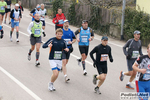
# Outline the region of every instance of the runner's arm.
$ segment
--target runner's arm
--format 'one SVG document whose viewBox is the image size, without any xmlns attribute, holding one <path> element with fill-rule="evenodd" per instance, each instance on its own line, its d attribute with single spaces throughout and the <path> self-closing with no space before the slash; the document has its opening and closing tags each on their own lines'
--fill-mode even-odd
<svg viewBox="0 0 150 100">
<path fill-rule="evenodd" d="M 33 17 L 33 12 L 34 14 L 35 10 L 34 8 L 30 13 L 29 15 L 32 17 Z"/>
<path fill-rule="evenodd" d="M 45 43 L 43 44 L 42 48 L 47 48 L 50 43 L 52 43 L 52 41 L 54 40 L 50 39 Z"/>
<path fill-rule="evenodd" d="M 10 18 L 14 19 L 13 15 L 14 11 L 14 9 L 13 9 L 10 14 Z"/>
<path fill-rule="evenodd" d="M 28 27 L 27 30 L 30 35 L 32 34 L 31 29 L 33 26 L 33 22 L 31 22 Z"/>
<path fill-rule="evenodd" d="M 126 48 L 129 47 L 129 43 L 132 41 L 130 40 L 129 39 L 123 47 L 123 51 L 126 56 L 128 56 L 128 54 Z"/>
<path fill-rule="evenodd" d="M 22 14 L 20 9 L 19 11 L 19 15 L 21 19 L 22 18 Z"/>
<path fill-rule="evenodd" d="M 142 44 L 140 47 L 139 53 L 142 57 L 143 54 L 142 51 Z"/>
<path fill-rule="evenodd" d="M 94 32 L 91 28 L 90 30 L 91 34 L 91 40 L 95 39 L 94 38 Z"/>
<path fill-rule="evenodd" d="M 52 21 L 55 25 L 57 23 L 56 20 L 56 15 L 55 15 Z"/>
<path fill-rule="evenodd" d="M 76 38 L 73 32 L 72 33 L 72 37 L 73 39 L 72 44 L 76 42 Z"/>
<path fill-rule="evenodd" d="M 79 29 L 75 31 L 75 36 L 78 42 L 80 41 L 77 39 L 80 39 L 76 36 L 80 33 L 80 29 Z"/>
<path fill-rule="evenodd" d="M 94 58 L 93 54 L 96 53 L 96 52 L 98 48 L 99 47 L 95 47 L 90 53 L 90 56 L 94 63 L 96 60 Z"/>
<path fill-rule="evenodd" d="M 109 53 L 109 58 L 110 62 L 113 62 L 113 58 L 111 52 L 111 47 Z"/>
</svg>

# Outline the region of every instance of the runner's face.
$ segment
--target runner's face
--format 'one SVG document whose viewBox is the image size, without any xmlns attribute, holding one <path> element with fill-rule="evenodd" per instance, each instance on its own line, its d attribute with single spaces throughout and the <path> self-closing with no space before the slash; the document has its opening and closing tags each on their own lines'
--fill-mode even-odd
<svg viewBox="0 0 150 100">
<path fill-rule="evenodd" d="M 147 51 L 148 55 L 150 55 L 150 48 L 148 48 Z"/>
<path fill-rule="evenodd" d="M 44 5 L 43 6 L 42 4 L 41 9 L 44 9 Z"/>
<path fill-rule="evenodd" d="M 63 34 L 62 32 L 57 32 L 56 34 L 56 38 L 61 39 Z"/>
<path fill-rule="evenodd" d="M 64 25 L 64 26 L 67 30 L 69 26 L 69 22 L 65 22 Z"/>
<path fill-rule="evenodd" d="M 134 38 L 137 40 L 141 39 L 140 38 L 140 34 L 134 34 Z"/>
<path fill-rule="evenodd" d="M 21 2 L 19 2 L 19 5 L 21 5 Z"/>
<path fill-rule="evenodd" d="M 41 19 L 40 18 L 39 14 L 35 14 L 35 19 L 37 20 Z"/>
<path fill-rule="evenodd" d="M 88 27 L 88 23 L 86 22 L 82 24 L 83 29 L 87 29 Z"/>
<path fill-rule="evenodd" d="M 19 7 L 17 6 L 15 6 L 15 8 L 17 11 Z"/>
<path fill-rule="evenodd" d="M 108 44 L 108 40 L 101 40 L 103 46 L 106 46 Z"/>
<path fill-rule="evenodd" d="M 62 9 L 58 9 L 58 14 L 61 15 L 62 13 Z"/>
</svg>

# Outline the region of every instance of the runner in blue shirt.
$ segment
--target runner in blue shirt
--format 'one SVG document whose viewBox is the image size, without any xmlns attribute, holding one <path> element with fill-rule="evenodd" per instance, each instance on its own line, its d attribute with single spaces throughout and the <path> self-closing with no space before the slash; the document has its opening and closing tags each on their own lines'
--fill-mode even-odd
<svg viewBox="0 0 150 100">
<path fill-rule="evenodd" d="M 62 39 L 64 39 L 66 41 L 67 47 L 69 50 L 69 52 L 67 52 L 63 51 L 62 56 L 62 69 L 64 74 L 65 80 L 65 82 L 67 82 L 71 79 L 67 78 L 67 72 L 66 65 L 68 62 L 70 55 L 71 52 L 73 52 L 73 48 L 72 45 L 76 40 L 76 38 L 73 32 L 69 27 L 69 21 L 68 20 L 64 20 L 63 30 L 63 34 Z"/>
</svg>

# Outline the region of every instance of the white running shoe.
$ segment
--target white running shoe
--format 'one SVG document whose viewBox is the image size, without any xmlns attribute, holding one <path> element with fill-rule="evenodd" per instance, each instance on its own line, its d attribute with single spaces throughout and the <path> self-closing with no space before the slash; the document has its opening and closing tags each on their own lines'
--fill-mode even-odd
<svg viewBox="0 0 150 100">
<path fill-rule="evenodd" d="M 71 81 L 70 80 L 67 76 L 66 74 L 65 78 L 65 82 Z"/>
<path fill-rule="evenodd" d="M 87 73 L 85 69 L 83 75 L 87 75 Z"/>
<path fill-rule="evenodd" d="M 56 90 L 53 84 L 54 83 L 48 83 L 48 90 L 51 91 L 55 91 Z"/>
<path fill-rule="evenodd" d="M 41 65 L 40 64 L 40 62 L 38 61 L 36 61 L 35 66 Z"/>
<path fill-rule="evenodd" d="M 30 62 L 31 58 L 31 55 L 28 54 L 28 59 Z"/>
<path fill-rule="evenodd" d="M 19 39 L 16 39 L 16 42 L 19 42 Z"/>
<path fill-rule="evenodd" d="M 11 43 L 13 40 L 11 36 L 10 39 Z"/>
<path fill-rule="evenodd" d="M 79 67 L 80 65 L 81 67 L 81 59 L 77 59 Z"/>
</svg>

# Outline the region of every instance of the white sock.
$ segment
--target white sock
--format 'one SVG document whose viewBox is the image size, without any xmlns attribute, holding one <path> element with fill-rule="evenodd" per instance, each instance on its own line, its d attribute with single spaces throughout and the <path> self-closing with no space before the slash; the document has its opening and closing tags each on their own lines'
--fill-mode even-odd
<svg viewBox="0 0 150 100">
<path fill-rule="evenodd" d="M 121 73 L 124 75 L 125 72 Z"/>
<path fill-rule="evenodd" d="M 128 84 L 132 83 L 130 82 L 126 83 Z"/>
<path fill-rule="evenodd" d="M 67 77 L 66 73 L 64 76 L 65 77 Z"/>
</svg>

